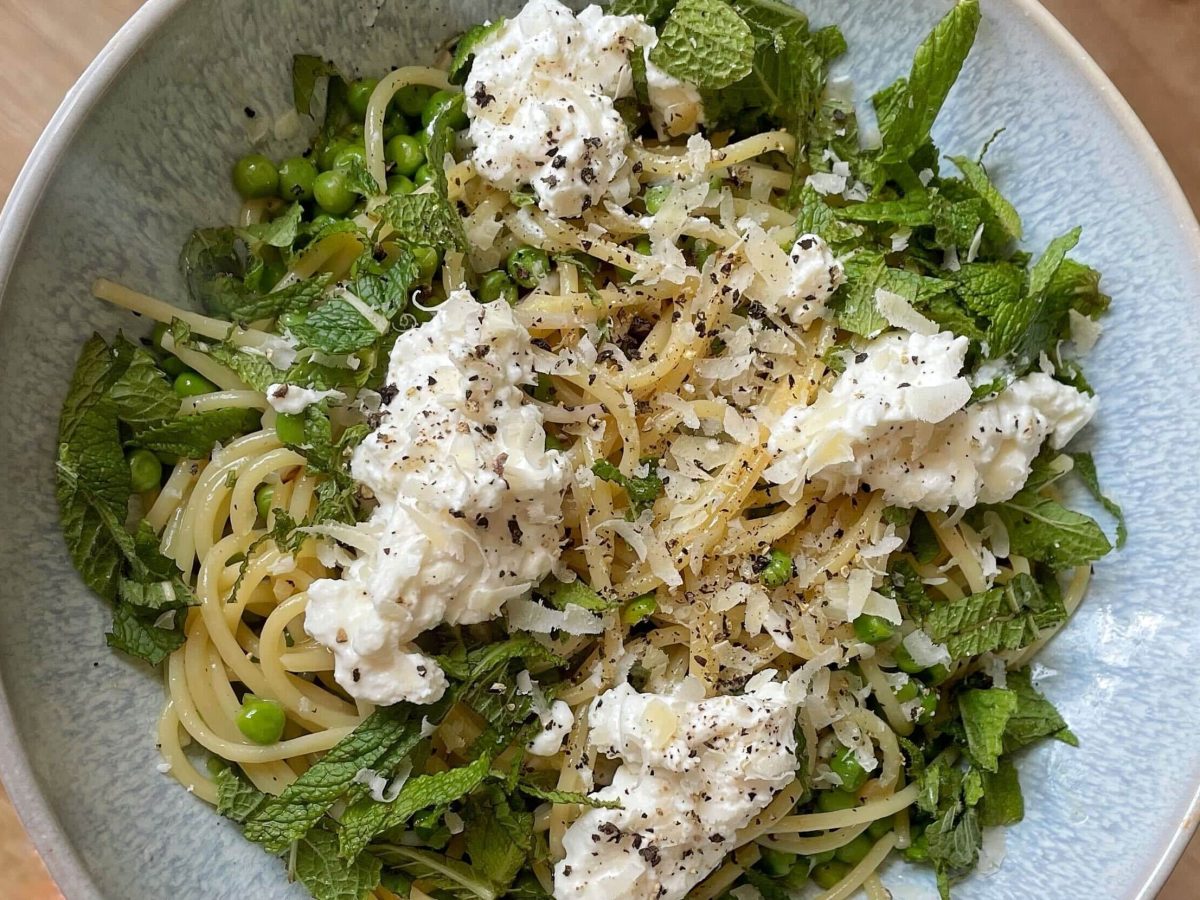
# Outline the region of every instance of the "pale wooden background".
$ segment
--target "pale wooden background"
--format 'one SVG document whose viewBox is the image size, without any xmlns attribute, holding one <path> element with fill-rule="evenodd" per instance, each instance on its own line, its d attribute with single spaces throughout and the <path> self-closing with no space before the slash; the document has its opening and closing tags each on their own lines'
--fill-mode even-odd
<svg viewBox="0 0 1200 900">
<path fill-rule="evenodd" d="M 1200 45 L 1200 0 L 1043 0 L 1093 54 L 1135 108 L 1163 150 L 1195 207 L 1200 207 Z M 70 85 L 118 27 L 140 6 L 140 0 L 0 0 L 0 159 L 0 198 L 5 198 L 30 148 Z M 13 810 L 0 791 L 0 896 L 8 900 L 51 900 L 60 896 L 27 842 Z M 1190 900 L 1200 896 L 1200 841 L 1195 841 L 1158 900 Z"/>
</svg>

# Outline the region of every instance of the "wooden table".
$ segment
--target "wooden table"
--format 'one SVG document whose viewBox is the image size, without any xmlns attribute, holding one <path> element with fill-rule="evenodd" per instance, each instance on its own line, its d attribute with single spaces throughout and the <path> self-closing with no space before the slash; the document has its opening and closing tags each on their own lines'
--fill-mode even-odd
<svg viewBox="0 0 1200 900">
<path fill-rule="evenodd" d="M 1170 162 L 1195 208 L 1200 208 L 1200 143 L 1195 137 L 1200 107 L 1200 4 L 1192 0 L 1043 0 L 1093 54 L 1138 112 Z M 140 6 L 140 0 L 0 0 L 0 139 L 0 198 L 6 197 L 26 155 L 68 88 L 118 27 Z M 0 792 L 0 872 L 4 872 L 2 895 L 9 900 L 49 900 L 60 895 L 26 840 L 11 806 Z M 1194 841 L 1158 900 L 1189 900 L 1200 895 L 1200 841 Z"/>
</svg>

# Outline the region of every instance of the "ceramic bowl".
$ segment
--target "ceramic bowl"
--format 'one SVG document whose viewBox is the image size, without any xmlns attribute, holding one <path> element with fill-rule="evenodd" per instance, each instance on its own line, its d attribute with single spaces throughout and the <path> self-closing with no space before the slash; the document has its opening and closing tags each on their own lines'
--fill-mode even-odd
<svg viewBox="0 0 1200 900">
<path fill-rule="evenodd" d="M 5 210 L 0 240 L 0 582 L 0 773 L 55 877 L 69 898 L 300 897 L 279 862 L 242 840 L 235 828 L 157 771 L 153 727 L 164 695 L 160 677 L 103 646 L 108 612 L 75 578 L 60 538 L 52 487 L 56 416 L 79 345 L 93 330 L 142 332 L 145 325 L 90 298 L 89 283 L 101 274 L 179 302 L 185 297 L 175 263 L 180 244 L 193 226 L 226 221 L 236 207 L 227 176 L 230 161 L 248 148 L 246 106 L 271 119 L 290 105 L 290 56 L 299 51 L 330 55 L 348 71 L 367 73 L 432 57 L 432 48 L 484 16 L 514 11 L 516 0 L 255 0 L 150 0 L 88 69 L 38 143 Z M 1200 766 L 1200 668 L 1194 661 L 1200 642 L 1200 252 L 1196 221 L 1149 135 L 1097 67 L 1049 15 L 1030 0 L 990 0 L 975 50 L 938 126 L 940 147 L 973 155 L 998 126 L 1008 128 L 989 154 L 990 168 L 1024 216 L 1031 249 L 1078 223 L 1084 228 L 1077 255 L 1102 270 L 1114 303 L 1089 371 L 1102 399 L 1101 416 L 1088 435 L 1108 490 L 1126 506 L 1131 537 L 1125 550 L 1098 564 L 1092 592 L 1069 628 L 1045 651 L 1043 687 L 1068 719 L 1081 747 L 1046 744 L 1022 761 L 1027 817 L 1007 834 L 1007 857 L 997 873 L 975 876 L 955 891 L 958 898 L 1151 898 L 1165 878 L 1194 825 Z M 865 96 L 907 70 L 914 46 L 950 4 L 945 0 L 896 3 L 805 0 L 814 22 L 841 24 L 852 49 L 842 68 Z M 929 895 L 929 880 L 894 863 L 888 876 L 898 897 Z M 287 142 L 270 140 L 266 151 L 281 156 Z"/>
</svg>

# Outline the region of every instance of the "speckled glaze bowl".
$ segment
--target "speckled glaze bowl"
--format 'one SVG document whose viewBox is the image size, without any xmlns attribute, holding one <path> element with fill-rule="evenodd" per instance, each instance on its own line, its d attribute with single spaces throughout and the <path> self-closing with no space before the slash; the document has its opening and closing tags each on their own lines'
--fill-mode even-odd
<svg viewBox="0 0 1200 900">
<path fill-rule="evenodd" d="M 105 649 L 108 609 L 88 594 L 71 569 L 59 532 L 53 489 L 54 439 L 58 410 L 79 345 L 91 331 L 139 330 L 138 322 L 90 298 L 88 285 L 101 274 L 179 302 L 184 296 L 176 265 L 178 249 L 192 226 L 227 220 L 236 203 L 227 183 L 228 163 L 247 146 L 245 106 L 272 118 L 290 105 L 290 56 L 299 51 L 329 55 L 353 73 L 429 59 L 438 44 L 484 16 L 514 11 L 518 1 L 457 0 L 150 0 L 89 68 L 42 136 L 5 210 L 0 232 L 0 730 L 0 774 L 68 898 L 270 898 L 302 896 L 285 878 L 284 868 L 155 768 L 154 724 L 163 697 L 159 676 Z M 1200 772 L 1200 667 L 1195 662 L 1200 640 L 1200 234 L 1180 190 L 1141 124 L 1099 70 L 1056 22 L 1031 0 L 989 0 L 978 42 L 937 130 L 941 147 L 972 154 L 998 126 L 1009 129 L 989 154 L 990 168 L 1024 216 L 1031 249 L 1078 222 L 1085 230 L 1077 254 L 1102 270 L 1115 302 L 1089 372 L 1102 398 L 1102 413 L 1088 435 L 1108 490 L 1126 506 L 1131 536 L 1125 551 L 1101 562 L 1084 608 L 1040 659 L 1054 674 L 1042 683 L 1080 738 L 1080 749 L 1050 743 L 1023 759 L 1027 818 L 1009 832 L 1004 866 L 955 889 L 960 898 L 1152 898 L 1195 827 Z M 805 0 L 814 22 L 841 24 L 852 48 L 843 68 L 863 97 L 907 70 L 915 43 L 950 5 L 949 0 Z M 888 878 L 898 898 L 930 896 L 929 878 L 893 862 Z"/>
</svg>

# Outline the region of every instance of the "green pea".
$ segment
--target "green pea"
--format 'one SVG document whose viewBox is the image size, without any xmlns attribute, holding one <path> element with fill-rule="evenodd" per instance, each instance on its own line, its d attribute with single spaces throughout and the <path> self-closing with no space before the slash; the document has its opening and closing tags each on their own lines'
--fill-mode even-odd
<svg viewBox="0 0 1200 900">
<path fill-rule="evenodd" d="M 796 864 L 798 858 L 796 854 L 784 852 L 767 847 L 760 847 L 761 857 L 760 863 L 762 870 L 772 877 L 782 877 L 788 874 Z"/>
<path fill-rule="evenodd" d="M 229 768 L 229 764 L 220 757 L 209 755 L 206 761 L 206 768 L 210 775 L 215 778 L 221 773 Z"/>
<path fill-rule="evenodd" d="M 851 841 L 836 850 L 835 855 L 836 859 L 851 866 L 856 865 L 868 854 L 874 844 L 866 834 L 860 834 Z"/>
<path fill-rule="evenodd" d="M 133 491 L 137 493 L 144 493 L 160 486 L 163 468 L 162 464 L 153 452 L 143 449 L 138 449 L 131 452 L 127 459 L 130 472 L 131 486 Z"/>
<path fill-rule="evenodd" d="M 895 696 L 898 702 L 905 703 L 910 701 L 916 698 L 920 692 L 920 688 L 918 682 L 914 679 L 910 679 L 902 685 L 899 689 L 895 691 Z"/>
<path fill-rule="evenodd" d="M 892 652 L 893 658 L 898 668 L 905 673 L 912 675 L 923 671 L 923 667 L 917 664 L 905 646 L 901 643 L 894 648 Z"/>
<path fill-rule="evenodd" d="M 260 485 L 255 492 L 255 503 L 258 514 L 264 521 L 268 516 L 272 506 L 275 494 L 275 485 L 265 483 Z"/>
<path fill-rule="evenodd" d="M 872 645 L 878 644 L 891 638 L 895 631 L 893 624 L 883 617 L 870 614 L 861 614 L 853 623 L 854 631 L 859 640 Z"/>
<path fill-rule="evenodd" d="M 275 425 L 277 436 L 281 442 L 286 445 L 298 446 L 304 442 L 305 432 L 305 418 L 303 414 L 292 414 L 282 413 L 277 415 Z"/>
<path fill-rule="evenodd" d="M 415 190 L 415 186 L 412 180 L 404 175 L 400 174 L 388 175 L 386 188 L 389 195 L 393 196 L 397 196 L 409 194 Z"/>
<path fill-rule="evenodd" d="M 631 627 L 639 623 L 657 611 L 657 601 L 654 593 L 648 593 L 634 598 L 627 602 L 621 610 L 621 619 L 624 624 Z"/>
<path fill-rule="evenodd" d="M 241 158 L 235 163 L 232 174 L 234 186 L 240 195 L 246 199 L 264 198 L 277 195 L 279 185 L 279 173 L 273 162 L 260 154 L 251 154 Z"/>
<path fill-rule="evenodd" d="M 838 750 L 831 759 L 829 764 L 831 769 L 841 780 L 842 791 L 856 792 L 860 789 L 867 778 L 867 772 L 859 762 L 853 750 L 847 747 Z"/>
<path fill-rule="evenodd" d="M 342 173 L 335 170 L 322 172 L 316 179 L 314 183 L 314 194 L 317 204 L 328 213 L 335 215 L 340 215 L 348 211 L 355 203 L 356 195 L 348 186 Z"/>
<path fill-rule="evenodd" d="M 241 709 L 236 718 L 238 728 L 244 736 L 256 744 L 267 745 L 278 742 L 282 736 L 286 720 L 284 708 L 277 701 L 260 699 L 248 693 L 243 699 Z"/>
<path fill-rule="evenodd" d="M 423 85 L 406 85 L 398 91 L 394 99 L 395 106 L 404 114 L 411 117 L 417 117 L 421 115 L 424 108 L 434 92 L 433 88 Z"/>
<path fill-rule="evenodd" d="M 816 866 L 812 871 L 811 876 L 818 886 L 827 890 L 833 887 L 849 873 L 851 867 L 837 859 Z"/>
<path fill-rule="evenodd" d="M 893 817 L 890 816 L 885 818 L 875 820 L 870 823 L 867 829 L 867 835 L 875 842 L 892 831 L 894 826 Z"/>
<path fill-rule="evenodd" d="M 793 575 L 793 559 L 787 552 L 777 549 L 773 549 L 768 553 L 766 565 L 759 574 L 760 582 L 769 587 L 779 587 L 791 579 Z"/>
<path fill-rule="evenodd" d="M 478 297 L 484 303 L 492 302 L 502 298 L 510 304 L 515 303 L 517 299 L 517 286 L 505 271 L 497 269 L 486 273 L 481 279 Z"/>
<path fill-rule="evenodd" d="M 507 272 L 518 285 L 527 288 L 534 288 L 542 278 L 549 274 L 551 267 L 549 258 L 546 252 L 538 248 L 525 246 L 514 250 L 509 256 L 506 263 Z"/>
<path fill-rule="evenodd" d="M 424 185 L 433 181 L 434 175 L 431 164 L 427 162 L 420 165 L 415 172 L 413 176 L 414 183 L 419 187 Z"/>
<path fill-rule="evenodd" d="M 837 789 L 831 789 L 818 792 L 815 803 L 819 812 L 835 812 L 854 808 L 858 802 L 856 794 Z"/>
<path fill-rule="evenodd" d="M 671 192 L 671 185 L 667 184 L 653 186 L 647 189 L 644 194 L 644 201 L 647 212 L 651 215 L 656 215 Z"/>
<path fill-rule="evenodd" d="M 360 79 L 350 83 L 347 89 L 347 103 L 354 115 L 360 118 L 365 117 L 370 98 L 378 83 L 378 79 Z"/>
<path fill-rule="evenodd" d="M 806 857 L 810 867 L 815 867 L 833 860 L 835 856 L 835 851 L 829 850 L 820 852 L 815 854 L 811 854 Z"/>
<path fill-rule="evenodd" d="M 447 110 L 446 122 L 452 129 L 457 130 L 467 127 L 468 119 L 463 106 L 463 94 L 456 91 L 439 90 L 432 94 L 421 111 L 421 118 L 422 126 L 427 126 L 438 116 Z"/>
<path fill-rule="evenodd" d="M 184 371 L 176 377 L 173 384 L 174 391 L 181 398 L 191 397 L 213 392 L 217 390 L 217 386 L 199 374 L 191 371 Z"/>
<path fill-rule="evenodd" d="M 333 168 L 335 159 L 342 149 L 350 145 L 351 141 L 340 138 L 334 138 L 326 143 L 317 154 L 317 164 L 321 171 L 327 171 Z"/>
<path fill-rule="evenodd" d="M 169 332 L 169 328 L 166 323 L 156 322 L 153 329 L 151 339 L 152 346 L 160 350 L 164 350 L 163 343 L 163 339 Z"/>
<path fill-rule="evenodd" d="M 175 356 L 167 356 L 160 362 L 160 367 L 169 377 L 174 378 L 187 371 L 188 371 L 187 365 Z"/>
<path fill-rule="evenodd" d="M 284 199 L 305 201 L 313 199 L 313 185 L 317 175 L 317 167 L 309 160 L 302 157 L 290 157 L 282 162 L 279 169 L 279 190 Z"/>
<path fill-rule="evenodd" d="M 430 283 L 436 274 L 441 263 L 440 253 L 434 248 L 422 245 L 415 245 L 410 249 L 417 266 L 417 280 L 421 283 Z"/>
<path fill-rule="evenodd" d="M 357 165 L 366 167 L 366 155 L 365 146 L 360 143 L 351 143 L 340 150 L 334 158 L 333 170 L 345 174 Z"/>
<path fill-rule="evenodd" d="M 421 145 L 417 138 L 407 134 L 399 134 L 388 141 L 385 147 L 385 159 L 394 165 L 394 171 L 405 176 L 413 176 L 425 160 L 425 155 Z"/>
<path fill-rule="evenodd" d="M 652 244 L 650 238 L 647 236 L 641 236 L 635 241 L 634 248 L 637 253 L 641 255 L 651 255 L 652 251 Z"/>
</svg>

